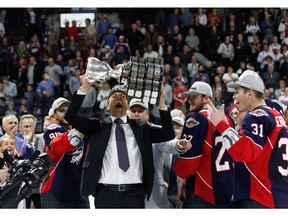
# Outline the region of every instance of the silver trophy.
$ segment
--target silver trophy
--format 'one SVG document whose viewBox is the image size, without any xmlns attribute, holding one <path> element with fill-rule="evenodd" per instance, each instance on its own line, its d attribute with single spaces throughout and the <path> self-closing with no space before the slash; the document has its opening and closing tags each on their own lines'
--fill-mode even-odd
<svg viewBox="0 0 288 216">
<path fill-rule="evenodd" d="M 128 63 L 122 64 L 117 65 L 113 71 L 109 64 L 98 59 L 94 57 L 90 57 L 88 60 L 87 68 L 85 73 L 87 81 L 92 84 L 96 82 L 101 83 L 110 79 L 113 78 L 117 80 L 119 84 L 127 88 L 127 93 L 130 98 L 139 98 L 143 103 L 157 104 L 159 100 L 159 93 L 161 89 L 162 76 L 164 72 L 163 67 L 163 59 L 147 58 L 136 57 L 132 57 Z"/>
<path fill-rule="evenodd" d="M 96 82 L 102 83 L 105 81 L 106 81 L 112 77 L 113 78 L 117 79 L 117 80 L 120 84 L 120 80 L 119 80 L 122 73 L 122 65 L 117 65 L 116 68 L 117 66 L 116 70 L 113 70 L 108 63 L 101 61 L 98 59 L 94 57 L 89 57 L 87 66 L 86 73 L 85 73 L 87 81 L 91 84 L 95 83 Z"/>
</svg>

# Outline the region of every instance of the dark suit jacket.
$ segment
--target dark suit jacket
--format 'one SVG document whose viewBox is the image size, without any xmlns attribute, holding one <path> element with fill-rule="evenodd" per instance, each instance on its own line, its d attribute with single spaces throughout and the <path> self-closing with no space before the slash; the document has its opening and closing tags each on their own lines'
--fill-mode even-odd
<svg viewBox="0 0 288 216">
<path fill-rule="evenodd" d="M 100 177 L 102 168 L 104 155 L 109 139 L 112 126 L 111 116 L 103 120 L 96 118 L 87 118 L 78 114 L 81 105 L 85 96 L 74 94 L 71 102 L 69 106 L 65 117 L 68 122 L 76 129 L 87 136 L 89 140 L 89 146 L 85 161 L 83 165 L 83 170 L 81 186 L 81 193 L 84 195 L 94 194 Z M 153 185 L 154 172 L 152 148 L 152 143 L 164 142 L 174 138 L 174 133 L 170 111 L 160 111 L 162 122 L 162 127 L 163 128 L 151 125 L 145 121 L 133 120 L 128 118 L 128 122 L 132 129 L 139 148 L 141 153 L 143 166 L 143 186 L 148 198 L 150 197 Z"/>
</svg>

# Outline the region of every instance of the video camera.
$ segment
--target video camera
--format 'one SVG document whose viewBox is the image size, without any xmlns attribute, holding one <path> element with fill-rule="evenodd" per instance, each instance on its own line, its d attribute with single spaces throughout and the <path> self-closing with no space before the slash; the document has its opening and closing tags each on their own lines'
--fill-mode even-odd
<svg viewBox="0 0 288 216">
<path fill-rule="evenodd" d="M 45 181 L 48 176 L 48 172 L 49 168 L 53 167 L 54 163 L 49 156 L 45 152 L 40 155 L 40 151 L 36 151 L 31 155 L 29 159 L 23 160 L 15 160 L 6 150 L 3 152 L 4 160 L 12 167 L 8 170 L 10 177 L 0 188 L 0 208 L 17 208 L 20 201 L 31 196 L 31 195 L 35 193 L 39 193 L 39 189 L 41 184 Z"/>
</svg>

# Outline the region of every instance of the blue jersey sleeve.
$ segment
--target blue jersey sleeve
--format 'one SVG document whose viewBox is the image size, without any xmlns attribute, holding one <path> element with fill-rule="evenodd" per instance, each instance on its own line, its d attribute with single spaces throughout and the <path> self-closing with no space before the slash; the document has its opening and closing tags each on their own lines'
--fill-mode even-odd
<svg viewBox="0 0 288 216">
<path fill-rule="evenodd" d="M 52 124 L 48 125 L 44 132 L 44 134 L 45 146 L 50 148 L 50 144 L 52 140 L 60 134 L 66 132 L 67 130 L 67 128 L 62 125 L 58 124 Z"/>
<path fill-rule="evenodd" d="M 272 131 L 275 126 L 275 121 L 271 115 L 266 109 L 262 107 L 254 110 L 246 114 L 244 118 L 243 117 L 243 122 L 242 129 L 246 136 L 251 138 L 253 141 L 255 143 L 263 148 L 264 145 L 266 141 L 266 139 Z"/>
<path fill-rule="evenodd" d="M 180 156 L 183 157 L 191 158 L 196 157 L 202 155 L 203 144 L 207 134 L 207 131 L 209 127 L 207 118 L 202 114 L 200 113 L 194 113 L 186 118 L 186 119 L 182 134 L 182 139 L 186 139 L 190 141 L 192 143 L 192 147 L 187 152 Z"/>
</svg>

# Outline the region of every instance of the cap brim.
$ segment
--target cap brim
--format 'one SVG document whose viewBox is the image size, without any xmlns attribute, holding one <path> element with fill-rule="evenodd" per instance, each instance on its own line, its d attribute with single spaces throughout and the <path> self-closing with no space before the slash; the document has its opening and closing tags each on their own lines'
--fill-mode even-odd
<svg viewBox="0 0 288 216">
<path fill-rule="evenodd" d="M 130 106 L 129 105 L 130 108 L 137 105 L 138 106 L 140 106 L 147 110 L 148 108 L 144 105 L 141 103 L 136 103 L 138 102 L 134 103 Z"/>
<path fill-rule="evenodd" d="M 184 92 L 181 94 L 184 96 L 191 96 L 199 94 L 201 94 L 192 90 L 188 90 L 190 91 Z"/>
<path fill-rule="evenodd" d="M 282 100 L 279 101 L 286 106 L 288 106 L 288 99 L 284 99 Z"/>
<path fill-rule="evenodd" d="M 226 86 L 230 88 L 236 88 L 242 86 L 238 83 L 236 82 L 230 82 L 229 84 L 228 82 Z"/>
<path fill-rule="evenodd" d="M 174 117 L 172 120 L 172 121 L 177 123 L 178 124 L 182 126 L 184 126 L 184 122 L 185 123 L 183 119 L 180 117 Z"/>
</svg>

